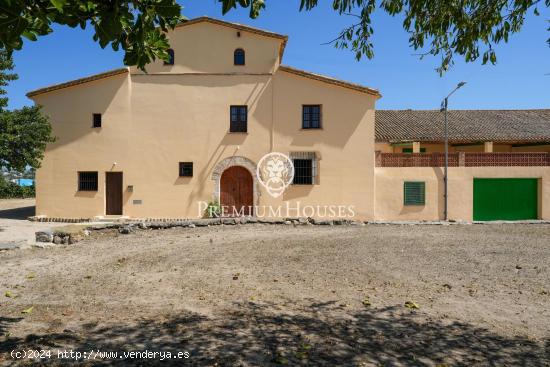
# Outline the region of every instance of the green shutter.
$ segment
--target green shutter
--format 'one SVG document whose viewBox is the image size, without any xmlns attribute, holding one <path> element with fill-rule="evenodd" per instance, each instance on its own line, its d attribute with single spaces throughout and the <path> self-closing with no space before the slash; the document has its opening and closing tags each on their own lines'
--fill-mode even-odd
<svg viewBox="0 0 550 367">
<path fill-rule="evenodd" d="M 420 182 L 411 181 L 407 182 L 404 182 L 404 205 L 425 205 L 425 182 Z"/>
<path fill-rule="evenodd" d="M 402 151 L 402 153 L 413 153 L 413 148 L 403 148 Z M 420 153 L 424 153 L 426 152 L 426 148 L 420 148 Z"/>
</svg>

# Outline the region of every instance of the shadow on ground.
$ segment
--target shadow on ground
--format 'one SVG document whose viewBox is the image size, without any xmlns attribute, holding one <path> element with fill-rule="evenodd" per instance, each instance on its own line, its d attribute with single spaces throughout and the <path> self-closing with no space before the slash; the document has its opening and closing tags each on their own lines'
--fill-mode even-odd
<svg viewBox="0 0 550 367">
<path fill-rule="evenodd" d="M 35 206 L 28 206 L 26 207 L 21 207 L 17 208 L 7 209 L 0 210 L 0 219 L 6 219 L 25 220 L 29 217 L 35 215 Z"/>
<path fill-rule="evenodd" d="M 267 305 L 252 303 L 235 304 L 235 310 L 213 319 L 191 313 L 153 320 L 143 320 L 136 323 L 117 323 L 106 326 L 91 324 L 82 325 L 82 329 L 60 333 L 27 336 L 23 339 L 9 337 L 0 344 L 0 354 L 23 348 L 70 348 L 81 351 L 93 350 L 110 351 L 137 351 L 141 350 L 174 352 L 187 351 L 192 355 L 186 360 L 105 360 L 94 362 L 100 365 L 181 365 L 183 361 L 188 365 L 244 366 L 309 365 L 343 366 L 378 365 L 430 366 L 438 364 L 453 366 L 487 365 L 496 366 L 509 365 L 547 366 L 550 359 L 550 341 L 538 342 L 521 337 L 505 337 L 465 323 L 432 321 L 421 313 L 410 311 L 401 306 L 352 312 L 333 303 L 313 304 L 297 309 L 295 305 Z M 0 331 L 6 331 L 20 319 L 0 318 Z M 55 358 L 50 363 L 62 364 Z"/>
</svg>

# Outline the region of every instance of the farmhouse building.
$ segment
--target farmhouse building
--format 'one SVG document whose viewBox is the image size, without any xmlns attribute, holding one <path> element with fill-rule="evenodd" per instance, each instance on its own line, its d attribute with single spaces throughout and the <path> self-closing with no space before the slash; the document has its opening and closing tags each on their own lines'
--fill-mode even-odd
<svg viewBox="0 0 550 367">
<path fill-rule="evenodd" d="M 298 206 L 338 205 L 353 206 L 356 216 L 374 218 L 374 138 L 374 109 L 379 93 L 373 89 L 321 76 L 281 65 L 287 36 L 208 18 L 199 18 L 185 23 L 168 34 L 173 56 L 169 63 L 159 61 L 148 66 L 146 74 L 134 68 L 116 70 L 35 91 L 28 94 L 50 116 L 57 141 L 48 147 L 41 167 L 37 173 L 37 215 L 86 218 L 106 215 L 161 218 L 186 218 L 200 216 L 198 203 L 221 199 L 223 204 L 238 206 L 289 207 L 294 215 Z M 280 197 L 272 198 L 256 180 L 256 164 L 268 152 L 281 152 L 295 159 L 296 171 L 293 184 Z"/>
<path fill-rule="evenodd" d="M 304 208 L 322 208 L 335 216 L 358 219 L 417 219 L 436 220 L 442 218 L 442 115 L 437 111 L 375 111 L 375 103 L 382 95 L 374 89 L 300 70 L 281 64 L 288 37 L 238 24 L 202 17 L 184 23 L 168 34 L 171 46 L 169 62 L 159 61 L 147 66 L 147 74 L 132 66 L 36 90 L 28 94 L 50 117 L 56 141 L 47 147 L 42 165 L 36 175 L 36 215 L 67 218 L 119 217 L 142 218 L 195 218 L 203 215 L 204 207 L 200 204 L 216 201 L 231 208 L 247 208 L 243 214 L 257 216 L 318 216 L 319 212 L 303 212 Z M 449 118 L 451 130 L 449 217 L 456 220 L 491 219 L 550 219 L 550 114 L 547 110 L 531 111 L 453 111 Z M 294 177 L 281 196 L 270 195 L 260 183 L 256 173 L 259 161 L 269 152 L 282 152 L 294 163 Z M 283 208 L 283 212 L 265 212 L 266 208 Z"/>
<path fill-rule="evenodd" d="M 465 220 L 493 220 L 550 219 L 550 110 L 469 110 L 449 111 L 449 205 L 448 214 L 450 219 Z M 385 111 L 377 110 L 376 115 L 376 146 L 375 215 L 379 219 L 437 220 L 443 218 L 444 194 L 443 168 L 444 162 L 444 133 L 443 114 L 439 111 L 415 111 L 411 110 Z"/>
</svg>

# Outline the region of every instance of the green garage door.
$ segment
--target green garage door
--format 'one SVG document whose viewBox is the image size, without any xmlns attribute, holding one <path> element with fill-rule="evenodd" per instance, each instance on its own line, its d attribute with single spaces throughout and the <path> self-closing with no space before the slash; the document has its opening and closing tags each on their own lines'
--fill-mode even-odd
<svg viewBox="0 0 550 367">
<path fill-rule="evenodd" d="M 537 219 L 538 215 L 537 204 L 538 206 L 538 179 L 534 178 L 474 178 L 473 197 L 473 219 L 477 221 Z"/>
</svg>

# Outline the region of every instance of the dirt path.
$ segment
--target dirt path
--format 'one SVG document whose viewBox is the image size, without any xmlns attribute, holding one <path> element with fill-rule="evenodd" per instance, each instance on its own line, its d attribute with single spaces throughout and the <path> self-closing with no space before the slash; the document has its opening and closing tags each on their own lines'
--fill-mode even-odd
<svg viewBox="0 0 550 367">
<path fill-rule="evenodd" d="M 35 199 L 0 199 L 0 250 L 4 248 L 19 247 L 28 247 L 35 242 L 35 232 L 41 230 L 63 225 L 60 223 L 45 223 L 31 222 L 25 219 L 30 216 L 33 216 L 35 212 Z"/>
<path fill-rule="evenodd" d="M 339 227 L 257 225 L 147 231 L 126 235 L 103 234 L 71 246 L 13 251 L 0 253 L 0 291 L 10 291 L 13 298 L 3 297 L 0 301 L 0 336 L 0 361 L 13 362 L 6 353 L 21 347 L 71 348 L 75 350 L 132 351 L 144 350 L 187 351 L 191 357 L 184 361 L 192 365 L 354 365 L 361 366 L 394 365 L 516 365 L 547 366 L 550 362 L 550 263 L 549 259 L 550 225 L 387 226 Z M 124 360 L 124 365 L 163 364 L 158 360 Z M 405 301 L 412 301 L 421 306 L 417 311 L 404 307 Z M 32 306 L 32 313 L 20 313 Z M 177 366 L 182 360 L 170 360 Z M 51 359 L 54 364 L 63 360 Z"/>
</svg>

